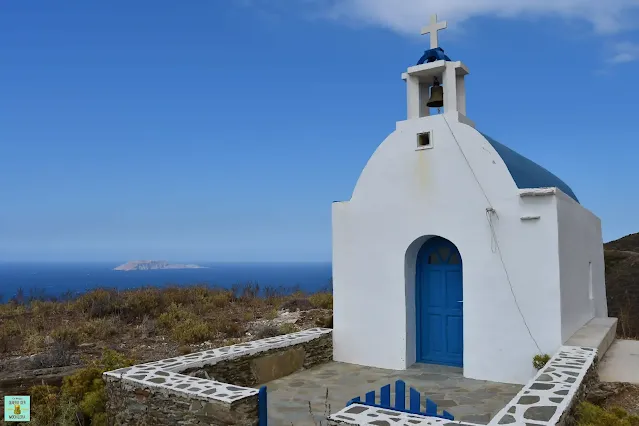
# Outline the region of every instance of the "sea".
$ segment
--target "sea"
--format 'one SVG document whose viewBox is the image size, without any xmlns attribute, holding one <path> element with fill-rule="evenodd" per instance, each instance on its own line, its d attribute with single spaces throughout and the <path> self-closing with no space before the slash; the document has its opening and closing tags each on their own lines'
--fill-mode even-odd
<svg viewBox="0 0 639 426">
<path fill-rule="evenodd" d="M 0 263 L 0 303 L 8 301 L 20 293 L 26 299 L 32 298 L 45 299 L 75 296 L 94 288 L 108 288 L 122 290 L 150 286 L 191 285 L 202 284 L 214 287 L 231 288 L 235 285 L 256 284 L 262 288 L 277 288 L 284 292 L 299 290 L 310 293 L 322 290 L 330 290 L 332 270 L 330 263 L 197 263 L 205 268 L 195 269 L 176 269 L 137 271 L 113 271 L 119 263 Z"/>
</svg>

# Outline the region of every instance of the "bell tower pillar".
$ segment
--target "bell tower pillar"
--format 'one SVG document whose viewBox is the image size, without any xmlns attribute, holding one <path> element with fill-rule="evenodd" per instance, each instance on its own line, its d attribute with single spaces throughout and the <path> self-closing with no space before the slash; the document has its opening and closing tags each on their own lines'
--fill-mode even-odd
<svg viewBox="0 0 639 426">
<path fill-rule="evenodd" d="M 422 55 L 416 66 L 410 67 L 402 75 L 402 79 L 406 81 L 407 93 L 407 120 L 416 119 L 431 115 L 431 107 L 438 108 L 441 104 L 441 99 L 436 99 L 439 95 L 431 89 L 439 84 L 443 90 L 443 105 L 444 113 L 456 112 L 470 123 L 466 118 L 466 99 L 464 78 L 469 72 L 468 68 L 460 61 L 453 62 L 438 45 L 438 37 L 437 32 L 448 27 L 446 22 L 437 22 L 437 15 L 432 15 L 430 24 L 422 29 L 422 34 L 430 34 L 430 40 L 431 48 Z"/>
</svg>

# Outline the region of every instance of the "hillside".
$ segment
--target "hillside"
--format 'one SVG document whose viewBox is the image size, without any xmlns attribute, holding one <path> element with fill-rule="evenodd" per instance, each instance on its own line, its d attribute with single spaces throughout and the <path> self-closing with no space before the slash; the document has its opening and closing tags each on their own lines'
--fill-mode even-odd
<svg viewBox="0 0 639 426">
<path fill-rule="evenodd" d="M 617 332 L 619 337 L 639 338 L 639 232 L 604 244 L 604 251 L 606 270 L 606 282 L 609 316 L 620 318 Z"/>
</svg>

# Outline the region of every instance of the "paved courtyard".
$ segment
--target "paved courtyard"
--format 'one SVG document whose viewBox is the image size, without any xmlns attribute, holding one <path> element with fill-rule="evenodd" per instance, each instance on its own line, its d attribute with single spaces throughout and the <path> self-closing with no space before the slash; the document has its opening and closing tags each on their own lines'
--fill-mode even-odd
<svg viewBox="0 0 639 426">
<path fill-rule="evenodd" d="M 268 397 L 269 426 L 299 426 L 327 424 L 325 419 L 330 405 L 330 412 L 334 413 L 345 407 L 346 402 L 358 396 L 364 397 L 365 392 L 375 390 L 379 399 L 379 388 L 390 383 L 393 392 L 395 380 L 400 379 L 406 381 L 406 388 L 413 387 L 438 404 L 440 413 L 444 408 L 455 416 L 455 420 L 463 420 L 480 424 L 485 424 L 516 395 L 523 386 L 474 380 L 463 378 L 461 369 L 434 365 L 418 364 L 405 371 L 387 370 L 332 362 L 267 383 Z M 313 417 L 309 411 L 310 401 Z M 394 392 L 390 401 L 394 402 Z"/>
</svg>

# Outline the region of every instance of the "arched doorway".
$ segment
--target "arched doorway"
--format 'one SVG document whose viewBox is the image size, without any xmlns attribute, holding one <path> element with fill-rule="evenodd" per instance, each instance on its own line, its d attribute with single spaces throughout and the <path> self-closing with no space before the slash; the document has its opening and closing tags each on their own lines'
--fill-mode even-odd
<svg viewBox="0 0 639 426">
<path fill-rule="evenodd" d="M 415 288 L 416 310 L 416 335 L 417 362 L 463 367 L 463 294 L 462 261 L 459 251 L 453 243 L 441 237 L 432 237 L 424 243 L 417 256 Z"/>
</svg>

